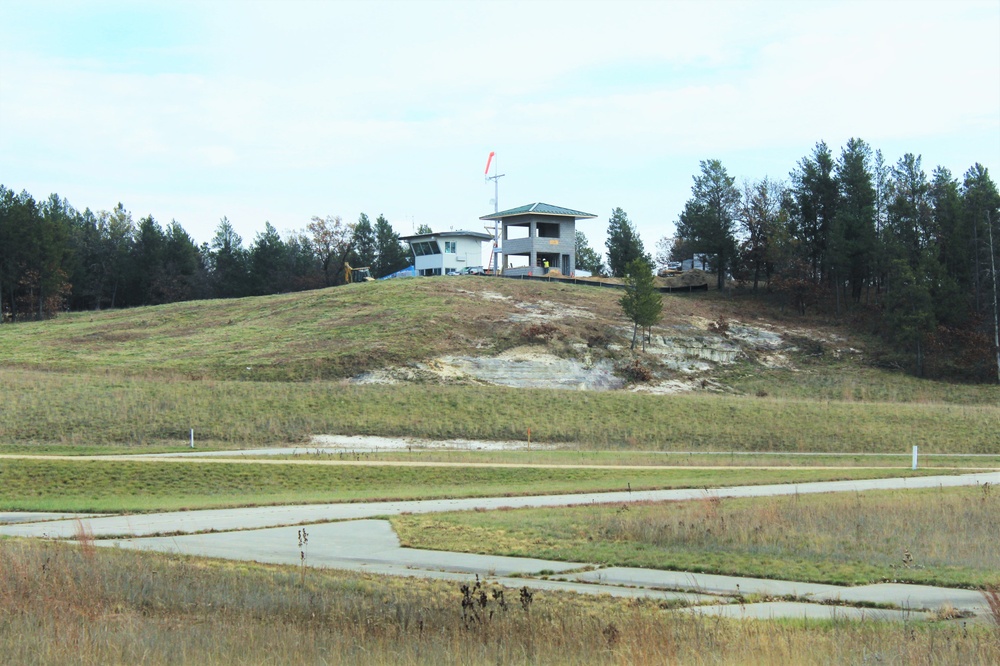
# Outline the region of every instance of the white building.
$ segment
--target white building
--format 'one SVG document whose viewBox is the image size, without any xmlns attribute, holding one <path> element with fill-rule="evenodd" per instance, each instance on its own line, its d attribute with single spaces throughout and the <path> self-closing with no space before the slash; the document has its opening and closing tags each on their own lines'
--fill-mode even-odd
<svg viewBox="0 0 1000 666">
<path fill-rule="evenodd" d="M 492 236 L 483 232 L 461 231 L 444 232 L 414 235 L 400 238 L 408 243 L 414 256 L 414 268 L 417 276 L 445 275 L 450 271 L 459 271 L 464 268 L 482 267 L 482 242 L 492 241 Z"/>
</svg>

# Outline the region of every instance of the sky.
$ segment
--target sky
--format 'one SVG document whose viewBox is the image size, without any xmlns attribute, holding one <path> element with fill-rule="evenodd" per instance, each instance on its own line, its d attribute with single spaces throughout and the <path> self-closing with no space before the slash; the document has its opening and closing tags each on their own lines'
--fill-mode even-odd
<svg viewBox="0 0 1000 666">
<path fill-rule="evenodd" d="M 136 220 L 150 214 L 162 224 L 177 220 L 198 243 L 209 241 L 223 215 L 250 245 L 267 220 L 282 233 L 304 229 L 312 216 L 340 215 L 346 221 L 383 214 L 403 236 L 425 223 L 435 231 L 484 228 L 479 218 L 494 211 L 494 186 L 483 178 L 489 152 L 497 154 L 500 210 L 540 201 L 597 215 L 578 224 L 594 248 L 603 251 L 609 216 L 620 206 L 636 226 L 648 252 L 672 233 L 702 160 L 719 159 L 738 183 L 768 177 L 781 180 L 822 140 L 838 155 L 849 137 L 861 137 L 893 164 L 906 152 L 920 154 L 925 172 L 944 165 L 958 179 L 975 162 L 985 165 L 996 182 L 1000 173 L 1000 0 L 821 2 L 641 1 L 271 1 L 63 2 L 0 0 L 0 184 L 42 199 L 55 192 L 79 209 L 109 210 L 121 201 Z"/>
</svg>

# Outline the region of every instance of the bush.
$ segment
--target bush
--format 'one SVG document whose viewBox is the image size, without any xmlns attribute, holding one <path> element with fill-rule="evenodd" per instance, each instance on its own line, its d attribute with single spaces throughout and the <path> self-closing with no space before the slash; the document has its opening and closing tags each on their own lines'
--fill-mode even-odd
<svg viewBox="0 0 1000 666">
<path fill-rule="evenodd" d="M 652 370 L 642 363 L 638 358 L 635 358 L 625 365 L 619 366 L 618 371 L 621 376 L 631 383 L 645 383 L 651 381 L 654 376 Z"/>
</svg>

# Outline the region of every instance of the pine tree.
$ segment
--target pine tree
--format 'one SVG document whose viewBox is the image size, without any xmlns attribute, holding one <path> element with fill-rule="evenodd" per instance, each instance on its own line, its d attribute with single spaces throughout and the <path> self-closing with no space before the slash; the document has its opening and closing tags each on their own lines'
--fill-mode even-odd
<svg viewBox="0 0 1000 666">
<path fill-rule="evenodd" d="M 973 282 L 972 286 L 975 311 L 980 314 L 984 313 L 989 299 L 984 295 L 990 280 L 986 279 L 990 266 L 988 247 L 988 235 L 987 220 L 997 221 L 1000 217 L 1000 194 L 987 169 L 977 162 L 965 172 L 962 187 L 964 212 L 963 217 L 969 260 L 971 264 Z"/>
<path fill-rule="evenodd" d="M 247 266 L 247 253 L 242 244 L 242 237 L 237 233 L 227 217 L 222 217 L 211 244 L 211 252 L 212 280 L 217 297 L 225 298 L 244 296 L 250 294 Z"/>
<path fill-rule="evenodd" d="M 395 273 L 409 265 L 409 253 L 401 243 L 399 234 L 395 232 L 392 226 L 383 215 L 379 215 L 376 221 L 374 229 L 376 252 L 376 257 L 373 266 L 373 277 L 380 278 Z"/>
<path fill-rule="evenodd" d="M 265 222 L 265 230 L 258 233 L 248 253 L 248 260 L 252 293 L 259 295 L 282 293 L 288 290 L 289 277 L 288 272 L 288 248 L 276 230 L 269 222 Z"/>
<path fill-rule="evenodd" d="M 627 265 L 632 261 L 639 259 L 645 260 L 647 264 L 651 264 L 651 260 L 646 254 L 641 240 L 636 230 L 625 212 L 620 208 L 615 208 L 609 221 L 608 236 L 606 243 L 609 271 L 613 277 L 624 277 Z"/>
<path fill-rule="evenodd" d="M 859 302 L 865 287 L 873 277 L 876 254 L 876 192 L 871 165 L 871 149 L 863 140 L 852 138 L 843 149 L 836 167 L 836 180 L 839 194 L 830 234 L 828 257 L 830 269 L 836 291 L 838 309 L 840 301 L 840 286 L 846 283 L 850 289 L 851 297 L 854 302 Z"/>
<path fill-rule="evenodd" d="M 576 230 L 575 243 L 575 265 L 577 270 L 583 270 L 591 272 L 595 276 L 604 274 L 605 268 L 601 257 L 594 249 L 590 247 L 588 240 L 583 232 Z"/>
<path fill-rule="evenodd" d="M 832 153 L 823 141 L 816 145 L 812 155 L 801 159 L 797 169 L 790 174 L 795 205 L 795 233 L 801 244 L 803 257 L 810 265 L 814 282 L 819 283 L 828 278 L 829 266 L 829 249 L 830 239 L 839 200 L 839 190 L 834 172 L 835 162 Z"/>
<path fill-rule="evenodd" d="M 701 176 L 693 176 L 692 198 L 687 201 L 677 224 L 677 234 L 688 241 L 693 252 L 714 255 L 717 273 L 717 284 L 720 289 L 724 287 L 726 274 L 733 264 L 737 252 L 734 229 L 740 203 L 740 194 L 734 185 L 735 179 L 729 176 L 719 160 L 700 161 Z"/>
<path fill-rule="evenodd" d="M 365 213 L 361 213 L 358 221 L 354 228 L 353 247 L 350 262 L 356 268 L 373 266 L 377 255 L 377 240 L 372 226 L 368 217 Z"/>
<path fill-rule="evenodd" d="M 655 285 L 652 272 L 652 268 L 648 261 L 643 258 L 637 258 L 627 264 L 624 279 L 625 290 L 619 302 L 624 313 L 634 325 L 631 349 L 635 349 L 637 335 L 640 328 L 648 329 L 659 322 L 662 312 L 662 297 Z M 643 335 L 643 351 L 648 336 Z"/>
</svg>

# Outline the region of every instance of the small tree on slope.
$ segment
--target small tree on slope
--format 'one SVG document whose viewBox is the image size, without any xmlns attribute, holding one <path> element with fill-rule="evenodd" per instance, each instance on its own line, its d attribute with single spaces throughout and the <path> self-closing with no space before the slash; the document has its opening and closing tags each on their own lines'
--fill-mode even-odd
<svg viewBox="0 0 1000 666">
<path fill-rule="evenodd" d="M 642 258 L 631 261 L 627 264 L 624 278 L 625 292 L 619 301 L 625 315 L 633 322 L 634 326 L 631 350 L 635 348 L 637 335 L 640 328 L 648 329 L 660 320 L 662 312 L 662 298 L 655 286 L 651 266 Z M 643 335 L 643 351 L 648 336 Z"/>
</svg>

